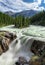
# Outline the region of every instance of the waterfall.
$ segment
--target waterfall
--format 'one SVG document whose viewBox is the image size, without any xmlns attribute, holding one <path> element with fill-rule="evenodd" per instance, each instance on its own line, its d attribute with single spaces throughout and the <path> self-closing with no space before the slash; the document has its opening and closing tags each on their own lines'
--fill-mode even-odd
<svg viewBox="0 0 45 65">
<path fill-rule="evenodd" d="M 18 38 L 11 42 L 11 44 L 9 46 L 9 50 L 5 53 L 3 53 L 0 57 L 0 65 L 15 65 L 15 63 L 18 59 L 21 55 L 22 56 L 26 58 L 28 62 L 29 60 L 32 56 L 33 55 L 34 55 L 30 50 L 30 48 L 35 38 L 37 40 L 45 41 L 45 28 L 43 27 L 38 26 L 40 27 L 37 26 L 31 26 L 30 24 L 30 27 L 22 29 L 19 29 L 10 27 L 10 30 L 9 27 L 6 27 L 0 30 L 7 30 L 11 32 L 16 33 L 17 37 Z M 18 40 L 17 44 L 16 41 L 16 40 Z"/>
<path fill-rule="evenodd" d="M 33 54 L 32 52 L 31 54 L 30 47 L 33 41 L 31 37 L 29 39 L 27 36 L 23 36 L 21 37 L 19 39 L 19 37 L 10 44 L 9 49 L 6 53 L 3 53 L 0 57 L 0 65 L 4 65 L 2 64 L 7 65 L 14 65 L 15 63 L 18 59 L 18 57 L 22 56 L 26 58 L 27 60 L 28 61 Z M 18 43 L 16 43 L 16 40 L 18 40 Z"/>
</svg>

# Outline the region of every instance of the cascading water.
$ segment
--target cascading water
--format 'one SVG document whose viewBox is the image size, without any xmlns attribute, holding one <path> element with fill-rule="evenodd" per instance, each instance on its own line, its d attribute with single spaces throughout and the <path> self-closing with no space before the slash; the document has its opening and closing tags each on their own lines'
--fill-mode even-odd
<svg viewBox="0 0 45 65">
<path fill-rule="evenodd" d="M 33 54 L 34 53 L 31 53 L 30 49 L 32 42 L 33 44 L 33 39 L 34 39 L 38 40 L 36 39 L 43 41 L 45 41 L 45 27 L 31 26 L 25 29 L 26 28 L 22 29 L 18 29 L 11 27 L 13 26 L 7 26 L 9 27 L 4 27 L 0 29 L 1 30 L 6 30 L 7 32 L 7 30 L 11 32 L 15 32 L 16 30 L 17 38 L 17 39 L 12 42 L 9 47 L 9 50 L 5 53 L 3 53 L 0 57 L 0 65 L 15 65 L 15 63 L 18 59 L 18 57 L 22 56 L 26 58 L 28 62 L 29 60 Z M 18 40 L 18 43 L 16 43 L 16 40 Z M 9 30 L 9 28 L 10 28 L 10 29 Z M 43 30 L 43 31 L 42 32 L 42 30 Z M 22 36 L 22 34 L 23 34 L 23 35 Z"/>
<path fill-rule="evenodd" d="M 0 57 L 0 65 L 4 65 L 2 64 L 7 65 L 15 65 L 15 62 L 19 59 L 17 58 L 21 56 L 26 58 L 28 62 L 30 58 L 33 54 L 30 52 L 30 45 L 31 45 L 33 41 L 30 37 L 30 39 L 25 36 L 21 36 L 23 37 L 19 39 L 20 38 L 18 38 L 11 43 L 9 47 L 9 50 L 5 53 L 3 53 Z M 16 43 L 16 40 L 18 40 L 18 43 Z"/>
</svg>

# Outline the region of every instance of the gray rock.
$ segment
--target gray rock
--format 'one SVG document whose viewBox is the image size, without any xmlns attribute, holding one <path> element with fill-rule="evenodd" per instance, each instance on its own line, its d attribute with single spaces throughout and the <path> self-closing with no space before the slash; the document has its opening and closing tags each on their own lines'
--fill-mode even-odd
<svg viewBox="0 0 45 65">
<path fill-rule="evenodd" d="M 0 35 L 0 55 L 5 52 L 9 49 L 9 45 L 13 40 L 17 38 L 16 34 L 11 33 L 6 31 L 2 32 L 1 30 Z"/>
<path fill-rule="evenodd" d="M 18 61 L 14 64 L 18 65 L 28 65 L 28 63 L 25 57 L 19 57 Z"/>
<path fill-rule="evenodd" d="M 5 37 L 10 38 L 10 40 L 13 40 L 17 38 L 16 34 L 11 33 L 7 32 L 5 33 Z"/>
</svg>

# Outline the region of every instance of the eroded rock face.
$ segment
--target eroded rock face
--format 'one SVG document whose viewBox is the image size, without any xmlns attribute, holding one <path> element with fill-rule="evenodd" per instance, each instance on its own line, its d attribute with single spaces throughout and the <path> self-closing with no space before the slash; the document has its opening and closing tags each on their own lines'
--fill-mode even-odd
<svg viewBox="0 0 45 65">
<path fill-rule="evenodd" d="M 9 45 L 13 40 L 17 38 L 16 34 L 14 34 L 6 31 L 4 32 L 0 32 L 0 55 L 5 52 L 9 49 Z"/>
<path fill-rule="evenodd" d="M 45 42 L 40 41 L 36 40 L 34 40 L 34 42 L 32 44 L 31 48 L 31 52 L 34 53 L 34 57 L 33 55 L 29 62 L 29 65 L 45 65 Z"/>
<path fill-rule="evenodd" d="M 5 37 L 11 39 L 9 40 L 13 40 L 17 38 L 16 34 L 11 33 L 7 32 L 5 33 Z"/>
<path fill-rule="evenodd" d="M 35 55 L 39 55 L 40 56 L 44 54 L 45 50 L 45 42 L 40 41 L 36 40 L 34 40 L 34 42 L 32 44 L 31 49 L 31 53 L 32 51 Z"/>
<path fill-rule="evenodd" d="M 8 49 L 5 47 L 8 47 L 5 41 L 5 39 L 6 38 L 0 37 L 0 55 Z"/>
</svg>

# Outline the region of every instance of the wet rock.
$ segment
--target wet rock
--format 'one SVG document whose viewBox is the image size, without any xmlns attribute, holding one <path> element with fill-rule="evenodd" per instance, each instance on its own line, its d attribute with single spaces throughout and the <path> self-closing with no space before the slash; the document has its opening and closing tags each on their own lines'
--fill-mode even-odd
<svg viewBox="0 0 45 65">
<path fill-rule="evenodd" d="M 38 40 L 34 40 L 34 42 L 32 43 L 31 50 L 35 55 L 38 55 L 41 56 L 43 54 L 43 50 L 45 50 L 45 42 L 39 41 Z M 45 51 L 44 52 L 45 52 Z"/>
<path fill-rule="evenodd" d="M 32 56 L 32 57 L 29 62 L 29 65 L 41 65 L 41 63 L 37 61 L 39 58 L 38 56 Z"/>
<path fill-rule="evenodd" d="M 7 39 L 4 37 L 0 37 L 0 55 L 4 52 L 6 52 L 9 48 L 9 43 L 8 39 Z"/>
<path fill-rule="evenodd" d="M 18 43 L 18 41 L 17 39 L 15 43 Z"/>
<path fill-rule="evenodd" d="M 17 38 L 17 36 L 15 34 L 5 31 L 2 32 L 1 30 L 0 35 L 0 55 L 5 52 L 9 49 L 9 45 L 13 40 Z"/>
<path fill-rule="evenodd" d="M 0 44 L 0 56 L 3 52 L 3 50 Z"/>
<path fill-rule="evenodd" d="M 20 65 L 20 62 L 17 62 L 14 64 L 19 65 Z"/>
<path fill-rule="evenodd" d="M 18 61 L 14 64 L 19 65 L 24 65 L 28 64 L 28 63 L 25 57 L 19 57 Z"/>
<path fill-rule="evenodd" d="M 3 48 L 3 52 L 6 52 L 9 48 L 10 39 L 4 37 L 2 41 Z"/>
<path fill-rule="evenodd" d="M 34 55 L 31 57 L 31 61 L 35 61 L 39 59 L 41 57 Z"/>
<path fill-rule="evenodd" d="M 22 63 L 27 63 L 27 61 L 25 57 L 19 57 L 19 62 Z"/>
<path fill-rule="evenodd" d="M 16 34 L 11 33 L 7 32 L 5 33 L 5 37 L 10 38 L 10 40 L 13 40 L 17 38 Z"/>
<path fill-rule="evenodd" d="M 45 65 L 45 57 L 36 56 L 32 56 L 32 57 L 29 62 L 29 65 Z"/>
<path fill-rule="evenodd" d="M 30 62 L 30 64 L 28 65 L 40 65 L 42 64 L 36 61 L 32 62 L 34 61 Z"/>
<path fill-rule="evenodd" d="M 29 65 L 45 65 L 45 42 L 40 41 L 36 40 L 34 40 L 34 42 L 32 44 L 31 48 L 31 52 L 33 52 L 35 56 L 32 56 L 31 60 L 29 61 Z"/>
</svg>

